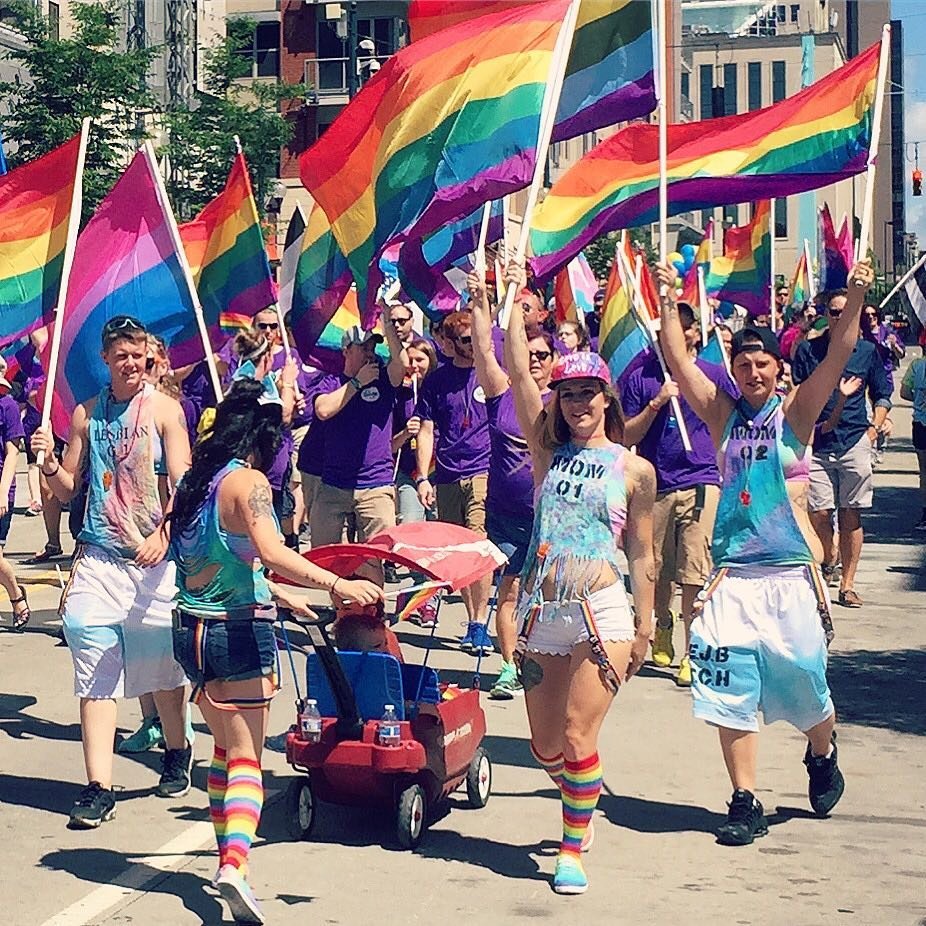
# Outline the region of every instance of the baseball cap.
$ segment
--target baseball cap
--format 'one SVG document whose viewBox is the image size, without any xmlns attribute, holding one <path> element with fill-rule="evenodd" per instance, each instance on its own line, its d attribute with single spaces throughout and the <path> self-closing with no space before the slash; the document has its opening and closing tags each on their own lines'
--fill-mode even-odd
<svg viewBox="0 0 926 926">
<path fill-rule="evenodd" d="M 372 340 L 377 344 L 383 343 L 383 337 L 376 332 L 364 330 L 360 325 L 353 325 L 346 330 L 342 336 L 341 343 L 342 349 L 352 345 L 363 345 Z"/>
<path fill-rule="evenodd" d="M 731 346 L 731 360 L 741 353 L 758 351 L 768 353 L 781 360 L 781 351 L 777 337 L 770 328 L 747 326 L 733 334 Z"/>
<path fill-rule="evenodd" d="M 550 383 L 551 388 L 569 380 L 592 378 L 598 379 L 610 386 L 612 382 L 609 368 L 607 364 L 599 354 L 587 351 L 581 351 L 559 358 L 553 368 Z"/>
</svg>

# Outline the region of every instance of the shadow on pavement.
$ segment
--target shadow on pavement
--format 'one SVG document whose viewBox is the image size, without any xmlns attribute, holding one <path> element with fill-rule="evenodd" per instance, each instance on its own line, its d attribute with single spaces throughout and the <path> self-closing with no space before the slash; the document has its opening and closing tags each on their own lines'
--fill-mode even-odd
<svg viewBox="0 0 926 926">
<path fill-rule="evenodd" d="M 37 699 L 30 695 L 0 693 L 0 730 L 10 737 L 16 739 L 23 739 L 27 737 L 34 737 L 49 740 L 59 740 L 79 742 L 81 738 L 79 723 L 63 724 L 41 718 L 34 717 L 22 712 L 37 703 Z"/>
<path fill-rule="evenodd" d="M 67 822 L 66 818 L 84 785 L 80 783 L 37 777 L 26 777 L 0 773 L 0 800 L 3 804 L 28 807 L 62 816 L 62 826 Z M 154 793 L 157 782 L 155 780 L 149 788 L 130 790 L 116 790 L 117 809 L 120 802 L 150 796 Z"/>
<path fill-rule="evenodd" d="M 918 542 L 922 539 L 913 529 L 920 517 L 921 507 L 919 491 L 917 487 L 877 486 L 874 507 L 864 512 L 863 523 L 867 543 L 897 543 L 908 544 Z"/>
<path fill-rule="evenodd" d="M 416 853 L 424 857 L 460 862 L 480 868 L 485 868 L 502 877 L 523 880 L 549 880 L 549 876 L 541 871 L 533 856 L 537 854 L 555 855 L 560 843 L 550 841 L 520 845 L 500 842 L 477 836 L 467 836 L 451 830 L 429 831 Z"/>
<path fill-rule="evenodd" d="M 643 798 L 616 794 L 606 788 L 602 793 L 598 807 L 612 824 L 641 833 L 660 834 L 687 832 L 700 832 L 713 834 L 714 830 L 727 818 L 723 815 L 693 804 L 677 804 L 647 800 Z"/>
<path fill-rule="evenodd" d="M 80 881 L 88 883 L 110 884 L 122 874 L 128 866 L 133 865 L 152 881 L 145 886 L 146 892 L 179 897 L 187 910 L 205 924 L 219 924 L 223 922 L 224 907 L 214 898 L 205 893 L 204 886 L 207 882 L 199 875 L 182 870 L 176 871 L 163 871 L 144 864 L 136 864 L 135 859 L 147 857 L 143 854 L 122 853 L 102 848 L 75 848 L 47 853 L 40 861 L 42 866 L 49 869 L 68 872 Z"/>
<path fill-rule="evenodd" d="M 926 735 L 926 649 L 912 649 L 877 651 L 861 650 L 830 654 L 827 673 L 840 722 L 893 730 L 900 733 Z"/>
</svg>

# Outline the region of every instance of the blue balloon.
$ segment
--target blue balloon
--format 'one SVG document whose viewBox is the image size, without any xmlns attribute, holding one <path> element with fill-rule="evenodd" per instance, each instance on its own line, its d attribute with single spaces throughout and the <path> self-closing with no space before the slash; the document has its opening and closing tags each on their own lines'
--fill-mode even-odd
<svg viewBox="0 0 926 926">
<path fill-rule="evenodd" d="M 695 246 L 689 243 L 682 246 L 679 250 L 684 262 L 686 271 L 692 267 L 695 261 L 697 250 Z"/>
<path fill-rule="evenodd" d="M 686 271 L 685 262 L 682 260 L 676 260 L 678 261 L 673 261 L 673 265 L 676 269 L 680 277 L 684 277 Z"/>
</svg>

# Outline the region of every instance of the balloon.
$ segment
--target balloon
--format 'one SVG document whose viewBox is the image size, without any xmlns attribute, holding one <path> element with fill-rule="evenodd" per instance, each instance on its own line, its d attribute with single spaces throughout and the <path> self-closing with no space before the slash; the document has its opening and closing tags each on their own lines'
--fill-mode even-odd
<svg viewBox="0 0 926 926">
<path fill-rule="evenodd" d="M 693 244 L 684 244 L 680 250 L 680 254 L 684 262 L 686 271 L 692 267 L 695 261 L 697 250 Z"/>
<path fill-rule="evenodd" d="M 682 256 L 680 252 L 674 251 L 667 255 L 667 259 L 669 263 L 673 264 L 678 261 L 682 261 Z"/>
<path fill-rule="evenodd" d="M 678 272 L 680 276 L 684 277 L 686 270 L 685 264 L 683 259 L 673 260 L 672 264 Z"/>
</svg>

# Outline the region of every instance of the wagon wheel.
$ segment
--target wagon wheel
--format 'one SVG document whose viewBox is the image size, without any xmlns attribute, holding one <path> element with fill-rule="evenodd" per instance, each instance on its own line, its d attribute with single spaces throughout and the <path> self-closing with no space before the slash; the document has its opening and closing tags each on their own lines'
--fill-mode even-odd
<svg viewBox="0 0 926 926">
<path fill-rule="evenodd" d="M 485 748 L 481 746 L 476 751 L 470 763 L 466 779 L 467 796 L 470 804 L 473 808 L 480 809 L 486 805 L 491 794 L 492 774 L 492 768 L 491 761 Z"/>
<path fill-rule="evenodd" d="M 428 806 L 427 796 L 423 788 L 418 784 L 412 784 L 400 793 L 397 805 L 397 836 L 399 844 L 405 849 L 415 849 L 418 845 L 426 827 Z"/>
<path fill-rule="evenodd" d="M 295 777 L 290 783 L 286 794 L 287 828 L 291 837 L 297 840 L 304 840 L 309 838 L 315 825 L 317 814 L 316 802 L 310 779 L 306 777 Z"/>
</svg>

